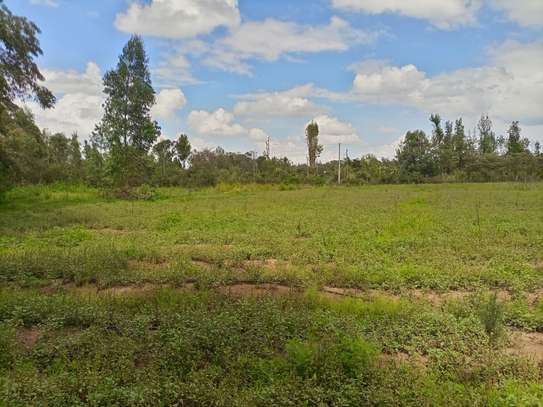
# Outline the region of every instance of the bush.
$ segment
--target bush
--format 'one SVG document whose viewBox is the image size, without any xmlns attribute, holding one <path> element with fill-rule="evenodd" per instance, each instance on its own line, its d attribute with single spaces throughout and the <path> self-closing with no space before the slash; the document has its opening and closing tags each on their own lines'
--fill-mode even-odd
<svg viewBox="0 0 543 407">
<path fill-rule="evenodd" d="M 496 346 L 503 333 L 503 329 L 504 313 L 502 304 L 497 300 L 497 293 L 494 293 L 489 296 L 486 302 L 482 304 L 479 315 L 482 323 L 483 323 L 485 331 L 488 336 L 490 345 Z"/>
<path fill-rule="evenodd" d="M 142 200 L 151 201 L 156 200 L 159 196 L 157 191 L 153 188 L 146 184 L 136 187 L 125 187 L 109 189 L 104 189 L 102 192 L 102 196 L 108 199 L 137 200 Z"/>
</svg>

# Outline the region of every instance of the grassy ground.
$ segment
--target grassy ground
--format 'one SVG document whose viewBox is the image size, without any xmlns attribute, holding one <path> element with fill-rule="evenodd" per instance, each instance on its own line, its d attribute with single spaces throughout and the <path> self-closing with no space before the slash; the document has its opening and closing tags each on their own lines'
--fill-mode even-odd
<svg viewBox="0 0 543 407">
<path fill-rule="evenodd" d="M 93 189 L 69 187 L 30 187 L 13 190 L 0 208 L 0 405 L 149 405 L 161 400 L 163 405 L 501 405 L 540 406 L 543 399 L 543 184 L 487 184 L 469 185 L 384 186 L 351 188 L 222 187 L 197 191 L 164 188 L 153 201 L 122 201 L 106 199 Z"/>
</svg>

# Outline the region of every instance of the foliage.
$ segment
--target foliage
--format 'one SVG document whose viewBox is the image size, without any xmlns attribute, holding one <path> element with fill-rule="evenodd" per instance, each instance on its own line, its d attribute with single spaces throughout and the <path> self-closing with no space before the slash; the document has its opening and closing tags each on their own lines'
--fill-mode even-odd
<svg viewBox="0 0 543 407">
<path fill-rule="evenodd" d="M 156 121 L 151 120 L 150 110 L 155 102 L 155 93 L 152 87 L 148 65 L 148 61 L 142 40 L 137 36 L 133 36 L 124 47 L 116 68 L 106 73 L 104 77 L 104 91 L 107 97 L 104 107 L 105 111 L 101 122 L 96 128 L 95 133 L 109 151 L 109 171 L 116 185 L 136 185 L 147 171 L 149 161 L 147 157 L 148 152 L 160 134 L 160 129 Z"/>
<path fill-rule="evenodd" d="M 536 335 L 543 322 L 543 302 L 532 300 L 542 287 L 539 243 L 543 226 L 540 218 L 541 184 L 490 184 L 366 186 L 349 188 L 227 184 L 201 189 L 159 188 L 160 199 L 125 201 L 102 196 L 97 189 L 62 184 L 18 187 L 9 192 L 0 215 L 0 405 L 72 405 L 76 404 L 129 405 L 177 404 L 216 405 L 400 405 L 484 405 L 504 401 L 532 403 L 542 395 L 539 366 L 515 352 L 514 341 L 498 341 L 491 353 L 488 348 L 489 336 L 501 325 L 504 339 L 515 328 L 517 334 Z M 324 291 L 324 287 L 358 288 L 350 298 Z M 486 301 L 486 292 L 501 289 L 499 302 Z M 480 201 L 478 226 L 475 221 L 474 206 Z M 486 312 L 489 330 L 481 320 L 482 309 Z M 326 241 L 326 255 L 321 254 L 323 233 Z M 230 163 L 230 159 L 224 152 L 220 162 Z"/>
<path fill-rule="evenodd" d="M 490 345 L 496 346 L 500 338 L 503 334 L 503 324 L 504 316 L 503 307 L 498 300 L 497 293 L 494 293 L 489 296 L 486 302 L 481 305 L 480 316 L 482 322 L 484 326 L 485 331 L 488 336 Z"/>
<path fill-rule="evenodd" d="M 36 25 L 24 17 L 16 16 L 0 1 L 0 113 L 3 114 L 4 110 L 17 110 L 15 99 L 24 99 L 32 95 L 37 102 L 44 108 L 52 107 L 55 102 L 55 98 L 49 90 L 38 83 L 44 79 L 35 61 L 42 53 L 37 36 L 40 32 Z"/>
<path fill-rule="evenodd" d="M 308 164 L 313 170 L 316 175 L 316 161 L 318 157 L 319 157 L 323 150 L 323 146 L 319 144 L 318 140 L 319 132 L 319 128 L 318 123 L 312 122 L 307 125 L 306 130 L 306 139 L 308 151 Z"/>
</svg>

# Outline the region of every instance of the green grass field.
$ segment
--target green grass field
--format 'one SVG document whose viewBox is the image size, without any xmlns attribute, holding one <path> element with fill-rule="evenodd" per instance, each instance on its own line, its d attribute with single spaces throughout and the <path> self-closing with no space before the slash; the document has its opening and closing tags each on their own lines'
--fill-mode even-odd
<svg viewBox="0 0 543 407">
<path fill-rule="evenodd" d="M 152 201 L 125 201 L 108 199 L 95 190 L 82 187 L 29 187 L 12 190 L 0 206 L 0 405 L 241 405 L 390 405 L 543 406 L 543 184 L 448 185 L 295 188 L 274 186 L 221 186 L 208 190 L 160 189 Z"/>
</svg>

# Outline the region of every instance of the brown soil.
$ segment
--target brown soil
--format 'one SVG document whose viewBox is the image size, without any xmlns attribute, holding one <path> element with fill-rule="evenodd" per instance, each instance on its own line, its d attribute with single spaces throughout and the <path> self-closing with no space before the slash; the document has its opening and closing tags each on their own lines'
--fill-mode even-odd
<svg viewBox="0 0 543 407">
<path fill-rule="evenodd" d="M 106 234 L 117 235 L 125 235 L 130 233 L 130 231 L 125 229 L 105 228 L 101 228 L 103 229 L 93 229 L 97 232 Z"/>
<path fill-rule="evenodd" d="M 531 304 L 536 304 L 543 300 L 543 289 L 539 289 L 534 291 L 526 293 L 526 297 L 527 301 Z"/>
<path fill-rule="evenodd" d="M 403 290 L 399 293 L 383 290 L 373 289 L 344 288 L 329 286 L 323 286 L 319 292 L 323 297 L 333 299 L 342 297 L 357 298 L 373 300 L 379 298 L 383 298 L 399 302 L 402 298 L 408 299 L 425 300 L 434 306 L 439 307 L 450 301 L 464 300 L 475 292 L 464 290 L 460 290 L 440 292 L 431 290 L 416 289 L 412 290 Z M 130 294 L 139 295 L 148 293 L 158 289 L 170 287 L 169 285 L 151 284 L 120 286 L 99 290 L 96 285 L 90 284 L 82 286 L 77 286 L 73 284 L 64 284 L 55 281 L 53 285 L 43 288 L 42 293 L 53 294 L 61 289 L 81 295 L 109 294 L 114 295 Z M 259 295 L 263 293 L 282 294 L 296 292 L 300 289 L 283 284 L 242 282 L 212 287 L 219 291 L 239 296 L 246 295 Z M 543 299 L 543 289 L 524 294 L 530 304 L 534 304 Z M 500 290 L 497 297 L 502 301 L 511 300 L 511 296 L 506 290 Z M 200 259 L 192 262 L 202 267 L 210 267 L 213 263 Z M 194 289 L 194 284 L 186 284 L 179 289 L 185 291 Z M 268 260 L 257 264 L 277 265 L 276 261 Z M 167 262 L 153 266 L 162 268 Z"/>
<path fill-rule="evenodd" d="M 145 285 L 124 286 L 120 286 L 112 287 L 101 290 L 96 293 L 107 296 L 134 295 L 146 295 L 154 292 L 163 286 L 151 284 L 143 284 Z"/>
<path fill-rule="evenodd" d="M 411 354 L 404 352 L 398 352 L 396 353 L 385 353 L 380 356 L 380 361 L 383 366 L 392 365 L 398 366 L 404 363 L 412 363 L 423 369 L 429 364 L 428 357 L 417 353 Z"/>
<path fill-rule="evenodd" d="M 16 338 L 18 343 L 27 351 L 31 350 L 40 338 L 42 333 L 38 328 L 34 327 L 30 328 L 22 328 L 17 331 Z"/>
<path fill-rule="evenodd" d="M 205 258 L 197 257 L 192 257 L 192 264 L 193 264 L 199 267 L 208 268 L 214 266 L 216 263 L 213 261 Z"/>
<path fill-rule="evenodd" d="M 511 344 L 507 351 L 511 354 L 531 359 L 538 363 L 543 363 L 543 333 L 537 332 L 530 333 L 520 332 L 514 332 L 511 336 Z"/>
<path fill-rule="evenodd" d="M 165 260 L 155 261 L 157 262 L 142 260 L 130 260 L 127 265 L 131 268 L 142 269 L 155 268 L 165 268 L 169 267 L 171 263 Z"/>
<path fill-rule="evenodd" d="M 288 286 L 276 284 L 257 284 L 244 283 L 240 284 L 237 284 L 226 286 L 217 287 L 216 289 L 220 292 L 230 295 L 243 297 L 246 296 L 254 296 L 256 297 L 270 295 L 287 295 L 294 292 L 294 288 Z"/>
<path fill-rule="evenodd" d="M 246 268 L 267 268 L 272 270 L 276 270 L 279 264 L 279 260 L 271 258 L 273 259 L 259 260 L 247 260 L 243 262 L 243 267 Z"/>
</svg>

